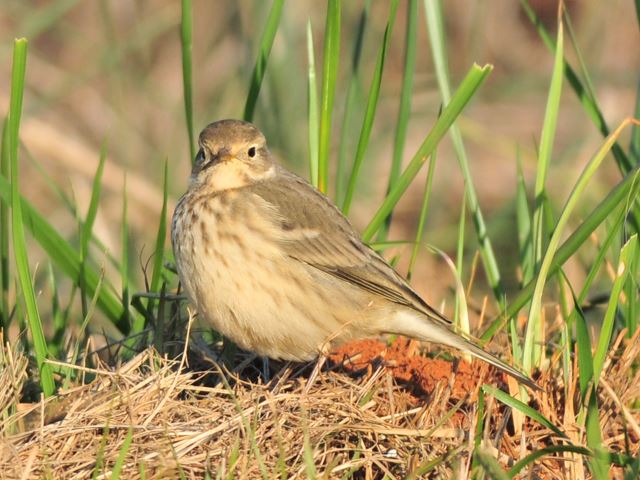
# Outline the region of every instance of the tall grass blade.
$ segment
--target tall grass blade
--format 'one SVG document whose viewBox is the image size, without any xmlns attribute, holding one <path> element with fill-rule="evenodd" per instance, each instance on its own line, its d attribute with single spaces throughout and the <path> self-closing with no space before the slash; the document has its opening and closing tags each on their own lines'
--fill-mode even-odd
<svg viewBox="0 0 640 480">
<path fill-rule="evenodd" d="M 318 168 L 319 122 L 317 85 L 315 63 L 315 59 L 311 21 L 307 21 L 307 48 L 308 70 L 308 124 L 309 146 L 309 163 L 310 179 L 313 186 L 317 188 L 318 184 Z"/>
<path fill-rule="evenodd" d="M 388 194 L 368 225 L 365 229 L 362 236 L 365 241 L 369 241 L 377 232 L 417 174 L 427 159 L 433 152 L 439 142 L 465 106 L 480 86 L 492 69 L 491 65 L 479 66 L 474 64 L 463 80 L 458 89 L 413 157 L 393 188 Z"/>
<path fill-rule="evenodd" d="M 13 249 L 16 265 L 16 272 L 24 301 L 29 330 L 31 334 L 40 376 L 40 383 L 44 394 L 47 398 L 55 392 L 55 385 L 51 368 L 46 362 L 48 356 L 47 345 L 32 283 L 27 251 L 19 189 L 18 160 L 19 132 L 23 98 L 27 51 L 27 40 L 23 38 L 15 40 L 14 45 L 11 83 L 10 106 L 8 121 L 11 182 L 11 197 L 12 201 L 11 218 Z"/>
<path fill-rule="evenodd" d="M 545 213 L 544 209 L 546 194 L 545 184 L 552 153 L 562 88 L 564 56 L 563 43 L 563 22 L 558 18 L 558 27 L 554 65 L 544 117 L 536 171 L 536 177 L 534 189 L 534 195 L 535 201 L 532 226 L 533 249 L 535 265 L 539 266 L 544 251 L 544 217 Z M 525 343 L 525 353 L 527 348 Z"/>
<path fill-rule="evenodd" d="M 586 405 L 588 393 L 593 380 L 593 357 L 591 349 L 591 340 L 587 323 L 583 312 L 579 304 L 577 303 L 574 317 L 576 346 L 577 352 L 577 359 L 579 376 L 578 377 L 578 384 L 580 395 L 580 401 L 582 406 Z"/>
<path fill-rule="evenodd" d="M 592 285 L 596 278 L 600 268 L 605 261 L 607 252 L 617 238 L 619 238 L 621 228 L 623 227 L 624 223 L 625 214 L 628 210 L 621 207 L 618 214 L 609 223 L 613 226 L 606 229 L 606 234 L 604 240 L 598 248 L 598 252 L 595 257 L 591 262 L 590 268 L 584 281 L 579 295 L 577 301 L 581 306 L 586 299 Z"/>
<path fill-rule="evenodd" d="M 181 44 L 183 91 L 186 124 L 189 143 L 191 161 L 195 162 L 195 150 L 193 126 L 193 91 L 192 68 L 192 51 L 193 23 L 192 0 L 181 0 Z"/>
<path fill-rule="evenodd" d="M 429 207 L 435 169 L 437 158 L 437 150 L 435 149 L 430 157 L 425 185 L 419 217 L 415 240 L 412 250 L 407 275 L 407 280 L 411 279 L 419 251 L 423 241 L 424 234 L 427 215 Z"/>
<path fill-rule="evenodd" d="M 53 336 L 48 342 L 48 347 L 49 353 L 52 358 L 56 358 L 60 355 L 64 348 L 63 341 L 64 335 L 67 328 L 67 322 L 63 311 L 60 305 L 58 285 L 57 283 L 52 264 L 49 262 L 47 266 L 47 274 L 51 291 L 51 316 L 53 328 Z"/>
<path fill-rule="evenodd" d="M 603 136 L 606 137 L 610 134 L 610 130 L 598 105 L 596 98 L 589 95 L 588 89 L 584 87 L 573 68 L 564 60 L 564 73 L 569 84 L 578 97 L 586 112 Z M 539 18 L 531 7 L 528 0 L 521 0 L 521 4 L 526 14 L 536 29 L 544 44 L 554 53 L 556 46 L 543 23 Z M 612 152 L 615 158 L 617 164 L 624 175 L 628 173 L 634 167 L 618 143 L 612 147 Z"/>
<path fill-rule="evenodd" d="M 557 274 L 563 264 L 584 244 L 599 225 L 621 204 L 630 204 L 640 194 L 640 165 L 631 172 L 625 176 L 591 212 L 585 219 L 557 250 L 548 273 L 549 277 Z M 484 342 L 489 341 L 507 320 L 515 316 L 518 312 L 532 297 L 537 282 L 533 280 L 523 287 L 507 307 L 505 311 L 492 321 L 480 338 Z"/>
<path fill-rule="evenodd" d="M 28 201 L 20 197 L 23 224 L 55 264 L 77 286 L 80 282 L 80 257 L 76 248 L 70 245 L 36 210 Z M 122 333 L 126 333 L 129 329 L 128 325 L 122 322 L 123 314 L 123 309 L 121 301 L 114 292 L 114 288 L 110 286 L 101 290 L 98 302 L 99 308 L 114 324 Z M 85 270 L 85 278 L 88 295 L 94 295 L 99 279 L 99 275 L 94 269 L 87 266 Z M 0 176 L 0 199 L 8 204 L 13 205 L 11 194 L 11 184 L 5 179 Z"/>
<path fill-rule="evenodd" d="M 521 286 L 530 282 L 534 274 L 534 266 L 532 236 L 532 222 L 529 204 L 527 198 L 526 187 L 520 159 L 518 154 L 517 165 L 517 179 L 516 202 L 516 219 L 518 236 L 519 260 L 522 278 L 521 282 Z"/>
<path fill-rule="evenodd" d="M 593 91 L 589 91 L 589 86 L 585 87 L 571 66 L 565 60 L 564 67 L 565 75 L 569 84 L 575 92 L 589 117 L 604 137 L 606 137 L 610 134 L 610 130 L 603 115 Z M 553 52 L 556 47 L 553 40 L 544 26 L 527 0 L 521 0 L 521 4 L 526 14 L 536 29 L 543 42 Z M 631 171 L 638 163 L 631 160 L 617 142 L 611 148 L 617 165 L 622 174 L 625 175 Z M 629 222 L 636 233 L 640 233 L 640 199 L 636 199 L 631 214 L 628 219 Z"/>
<path fill-rule="evenodd" d="M 554 445 L 534 451 L 514 464 L 508 472 L 509 478 L 516 478 L 521 471 L 528 466 L 533 465 L 535 461 L 545 456 L 560 453 L 574 453 L 588 457 L 592 456 L 592 452 L 588 449 L 584 447 L 572 445 Z"/>
<path fill-rule="evenodd" d="M 31 9 L 30 13 L 27 17 L 26 21 L 20 26 L 19 31 L 24 33 L 25 38 L 35 39 L 54 25 L 61 21 L 68 12 L 79 3 L 79 0 L 60 0 L 55 2 L 40 5 L 38 9 Z"/>
<path fill-rule="evenodd" d="M 99 158 L 99 163 L 93 180 L 91 196 L 84 223 L 81 225 L 80 236 L 80 261 L 81 263 L 80 286 L 82 309 L 83 316 L 87 316 L 87 309 L 85 287 L 86 282 L 84 276 L 84 274 L 89 253 L 89 245 L 90 241 L 93 236 L 93 227 L 97 213 L 100 198 L 102 177 L 106 158 L 106 142 L 102 142 Z"/>
<path fill-rule="evenodd" d="M 165 252 L 165 241 L 167 233 L 167 213 L 168 191 L 168 160 L 165 160 L 164 170 L 163 191 L 163 202 L 160 215 L 153 256 L 153 268 L 151 280 L 149 287 L 150 292 L 154 293 L 159 291 L 164 264 Z M 144 327 L 144 319 L 138 315 L 134 321 L 133 334 L 138 333 L 142 331 Z M 153 298 L 149 298 L 147 306 L 147 311 L 152 314 L 155 302 Z M 155 332 L 161 334 L 164 332 Z"/>
<path fill-rule="evenodd" d="M 505 392 L 489 385 L 483 385 L 481 388 L 484 393 L 492 396 L 502 403 L 521 412 L 524 415 L 551 430 L 561 438 L 568 439 L 568 436 L 541 413 L 523 402 L 514 398 Z"/>
<path fill-rule="evenodd" d="M 123 181 L 122 208 L 121 233 L 121 258 L 120 265 L 121 287 L 121 294 L 123 314 L 122 323 L 130 326 L 129 307 L 130 298 L 129 275 L 129 235 L 128 212 L 127 178 L 125 173 Z"/>
<path fill-rule="evenodd" d="M 567 200 L 550 239 L 538 273 L 532 298 L 525 337 L 522 365 L 525 373 L 530 374 L 535 362 L 533 355 L 533 344 L 536 330 L 539 326 L 542 303 L 542 293 L 565 226 L 570 216 L 586 186 L 597 170 L 624 128 L 638 121 L 631 119 L 626 119 L 621 124 L 606 140 L 603 145 L 589 162 L 581 174 Z"/>
<path fill-rule="evenodd" d="M 532 233 L 534 264 L 538 268 L 542 259 L 545 246 L 545 234 L 546 230 L 544 222 L 546 212 L 545 207 L 546 190 L 545 186 L 547 174 L 551 158 L 562 89 L 563 71 L 563 25 L 561 19 L 558 19 L 557 45 L 552 76 L 542 129 L 534 190 L 535 202 L 532 223 Z M 541 347 L 541 317 L 539 309 L 541 305 L 541 297 L 537 299 L 534 295 L 527 324 L 523 349 L 522 366 L 529 375 L 533 366 L 538 366 L 542 356 Z M 542 296 L 542 289 L 537 291 Z"/>
<path fill-rule="evenodd" d="M 598 480 L 605 480 L 610 478 L 608 473 L 609 469 L 602 437 L 602 433 L 600 425 L 600 418 L 597 395 L 594 388 L 589 396 L 587 408 L 586 420 L 585 424 L 587 444 L 594 452 L 593 458 L 590 459 L 589 464 L 593 477 Z"/>
<path fill-rule="evenodd" d="M 462 138 L 459 128 L 455 124 L 451 125 L 450 134 L 458 162 L 464 179 L 465 191 L 469 209 L 472 215 L 486 276 L 499 305 L 504 308 L 504 300 L 505 296 L 499 268 L 491 241 L 487 231 L 483 215 L 480 207 Z M 443 104 L 447 105 L 451 100 L 451 92 L 441 6 L 439 0 L 425 0 L 426 21 L 434 63 L 435 72 Z"/>
<path fill-rule="evenodd" d="M 461 210 L 458 225 L 458 232 L 456 250 L 456 272 L 458 277 L 462 278 L 464 254 L 465 236 L 466 212 L 466 190 L 461 203 Z M 464 298 L 464 289 L 462 289 L 461 294 L 456 296 L 455 305 L 454 324 L 462 332 L 466 334 L 470 334 L 470 328 L 467 311 L 466 301 Z M 461 305 L 461 301 L 464 301 L 465 305 Z"/>
<path fill-rule="evenodd" d="M 352 141 L 354 136 L 351 130 L 352 124 L 357 102 L 360 98 L 361 93 L 360 68 L 364 34 L 367 29 L 371 0 L 366 0 L 358 21 L 353 48 L 351 67 L 351 73 L 347 89 L 345 104 L 340 132 L 340 142 L 338 151 L 335 180 L 335 191 L 334 200 L 337 205 L 341 205 L 344 201 L 347 179 L 347 175 L 345 171 L 347 163 L 347 155 L 349 150 L 352 146 Z"/>
<path fill-rule="evenodd" d="M 630 141 L 629 152 L 633 163 L 636 165 L 640 164 L 640 127 L 635 125 L 632 128 L 632 132 Z M 633 116 L 637 119 L 640 118 L 640 78 L 638 81 L 638 85 L 636 89 L 636 102 Z M 636 5 L 640 4 L 640 0 L 636 0 Z"/>
<path fill-rule="evenodd" d="M 594 354 L 594 382 L 598 382 L 606 357 L 609 352 L 609 347 L 613 333 L 615 316 L 618 308 L 619 298 L 629 274 L 629 266 L 636 256 L 638 235 L 634 234 L 625 244 L 621 249 L 618 266 L 615 279 L 609 297 L 609 301 L 602 324 L 597 347 Z"/>
<path fill-rule="evenodd" d="M 130 448 L 131 444 L 133 440 L 133 428 L 130 426 L 118 454 L 118 456 L 111 472 L 110 480 L 119 480 L 122 469 L 125 460 Z"/>
<path fill-rule="evenodd" d="M 342 209 L 345 214 L 349 213 L 360 171 L 369 142 L 372 128 L 377 108 L 383 71 L 387 53 L 391 39 L 391 35 L 398 7 L 398 0 L 392 0 L 387 24 L 386 26 L 382 44 L 375 65 L 365 113 L 359 138 L 354 161 L 352 168 Z"/>
<path fill-rule="evenodd" d="M 388 180 L 387 193 L 393 188 L 401 172 L 403 158 L 409 119 L 411 112 L 411 101 L 415 68 L 417 37 L 418 0 L 409 0 L 407 8 L 404 62 L 404 66 L 399 108 L 394 138 L 394 142 L 392 162 Z M 385 240 L 392 218 L 392 213 L 385 219 L 385 223 L 378 236 L 379 241 Z"/>
<path fill-rule="evenodd" d="M 318 163 L 318 189 L 325 194 L 328 188 L 329 155 L 332 117 L 340 49 L 341 0 L 328 0 L 328 8 L 326 20 L 323 57 L 322 91 L 321 98 Z"/>
<path fill-rule="evenodd" d="M 487 452 L 482 449 L 475 449 L 473 453 L 474 459 L 474 463 L 487 477 L 493 480 L 508 480 L 509 478 L 506 472 L 502 468 L 497 460 Z"/>
<path fill-rule="evenodd" d="M 10 222 L 10 213 L 6 202 L 0 202 L 0 329 L 6 332 L 8 330 L 10 317 L 9 304 L 10 272 L 9 252 L 10 240 L 9 242 Z M 10 173 L 9 132 L 6 119 L 3 123 L 0 156 L 0 175 L 3 179 L 8 180 Z"/>
<path fill-rule="evenodd" d="M 243 118 L 247 121 L 252 121 L 254 116 L 255 108 L 268 62 L 271 50 L 273 44 L 280 20 L 284 3 L 284 0 L 274 0 L 261 38 L 258 55 L 251 77 L 251 81 L 247 98 L 244 110 Z"/>
<path fill-rule="evenodd" d="M 628 278 L 626 282 L 624 291 L 627 301 L 624 318 L 625 318 L 625 326 L 627 329 L 627 337 L 631 338 L 638 328 L 640 320 L 639 302 L 640 300 L 640 251 L 637 250 L 635 255 L 630 259 L 628 267 Z"/>
</svg>

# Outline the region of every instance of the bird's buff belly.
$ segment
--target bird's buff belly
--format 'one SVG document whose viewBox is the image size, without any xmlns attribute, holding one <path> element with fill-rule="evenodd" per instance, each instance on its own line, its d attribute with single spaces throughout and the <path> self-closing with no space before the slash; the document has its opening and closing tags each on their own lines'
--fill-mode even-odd
<svg viewBox="0 0 640 480">
<path fill-rule="evenodd" d="M 276 359 L 302 361 L 312 359 L 332 344 L 350 340 L 366 323 L 367 305 L 362 304 L 365 300 L 347 287 L 322 288 L 321 282 L 337 282 L 325 274 L 282 254 L 277 247 L 266 242 L 262 236 L 240 224 L 235 226 L 233 234 L 219 222 L 215 226 L 209 225 L 205 235 L 195 229 L 181 233 L 180 246 L 176 253 L 184 289 L 199 313 L 200 321 L 211 326 L 243 348 Z"/>
</svg>

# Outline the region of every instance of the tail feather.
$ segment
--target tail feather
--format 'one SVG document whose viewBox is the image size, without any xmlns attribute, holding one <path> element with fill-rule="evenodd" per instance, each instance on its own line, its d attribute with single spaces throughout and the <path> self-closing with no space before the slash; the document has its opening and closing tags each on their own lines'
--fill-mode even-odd
<svg viewBox="0 0 640 480">
<path fill-rule="evenodd" d="M 535 390 L 540 390 L 542 389 L 527 376 L 521 372 L 503 362 L 493 355 L 485 351 L 480 347 L 469 340 L 454 332 L 444 325 L 435 322 L 431 319 L 413 311 L 404 310 L 397 313 L 394 323 L 394 331 L 389 333 L 399 334 L 416 338 L 424 341 L 442 344 L 470 354 L 488 363 L 516 379 L 519 382 Z"/>
</svg>

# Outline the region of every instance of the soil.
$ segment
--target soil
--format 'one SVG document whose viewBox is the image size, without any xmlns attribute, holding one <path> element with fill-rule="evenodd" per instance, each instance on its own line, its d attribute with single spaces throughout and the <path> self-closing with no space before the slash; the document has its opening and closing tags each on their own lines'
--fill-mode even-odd
<svg viewBox="0 0 640 480">
<path fill-rule="evenodd" d="M 430 358 L 420 354 L 418 341 L 398 336 L 390 345 L 382 341 L 369 339 L 350 342 L 336 348 L 329 356 L 331 362 L 350 373 L 368 373 L 377 366 L 382 365 L 390 372 L 397 383 L 404 386 L 412 395 L 416 403 L 423 401 L 438 385 L 451 387 L 451 398 L 457 400 L 469 395 L 468 402 L 476 401 L 478 387 L 485 383 L 504 384 L 504 377 L 500 372 L 479 361 L 468 362 L 462 359 L 451 361 L 439 358 Z"/>
</svg>

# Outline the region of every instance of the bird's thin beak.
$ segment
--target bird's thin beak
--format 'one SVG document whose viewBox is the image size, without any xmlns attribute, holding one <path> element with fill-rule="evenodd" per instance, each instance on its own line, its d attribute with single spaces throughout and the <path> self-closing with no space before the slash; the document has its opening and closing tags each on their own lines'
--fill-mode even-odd
<svg viewBox="0 0 640 480">
<path fill-rule="evenodd" d="M 232 161 L 236 159 L 235 155 L 232 154 L 228 152 L 222 152 L 218 154 L 217 158 L 217 162 L 222 163 L 224 163 Z"/>
<path fill-rule="evenodd" d="M 236 158 L 230 150 L 230 149 L 226 148 L 222 148 L 217 152 L 215 160 L 215 163 L 224 163 L 232 161 Z"/>
</svg>

